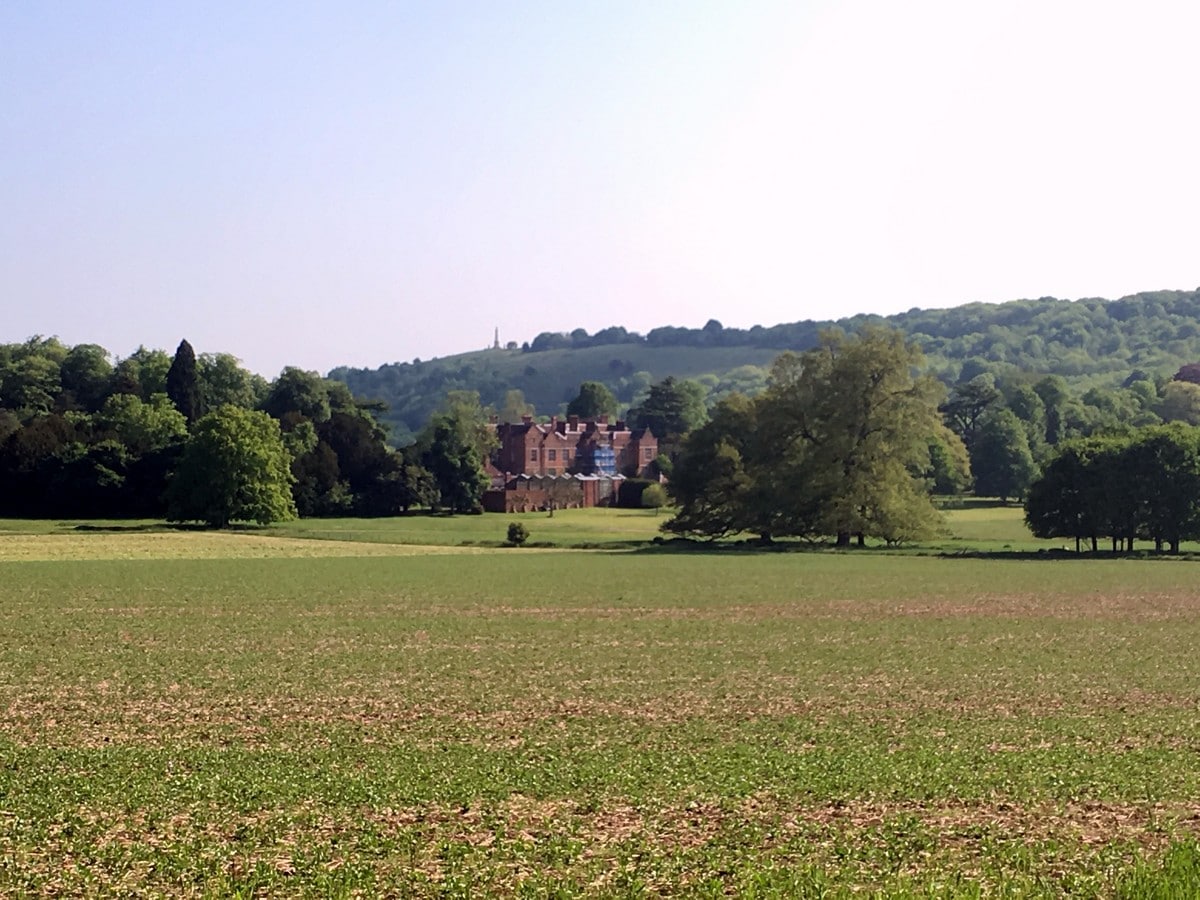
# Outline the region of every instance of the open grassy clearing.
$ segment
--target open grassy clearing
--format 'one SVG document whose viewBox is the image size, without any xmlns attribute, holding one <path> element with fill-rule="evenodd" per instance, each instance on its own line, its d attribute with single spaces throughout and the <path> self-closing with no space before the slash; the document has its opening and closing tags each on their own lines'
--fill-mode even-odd
<svg viewBox="0 0 1200 900">
<path fill-rule="evenodd" d="M 489 514 L 474 516 L 432 516 L 420 514 L 390 518 L 303 519 L 262 528 L 243 526 L 231 534 L 265 534 L 284 538 L 423 546 L 498 545 L 504 543 L 508 522 L 521 521 L 529 528 L 532 542 L 565 547 L 584 545 L 615 545 L 648 542 L 660 534 L 658 527 L 669 516 L 665 511 L 656 516 L 653 511 L 598 508 L 586 510 L 558 510 L 552 517 L 543 512 L 507 515 Z M 0 538 L 17 534 L 53 534 L 76 535 L 80 533 L 142 534 L 152 532 L 173 533 L 177 530 L 158 520 L 117 520 L 93 521 L 0 519 Z"/>
<path fill-rule="evenodd" d="M 1139 896 L 1166 862 L 1176 880 L 1200 874 L 1191 843 L 1200 826 L 1200 681 L 1194 656 L 1200 633 L 1194 564 L 1159 561 L 1019 561 L 827 554 L 484 553 L 363 557 L 232 558 L 247 535 L 230 535 L 230 558 L 0 561 L 0 893 L 351 894 L 377 895 L 734 893 L 790 896 L 856 889 L 925 895 Z M 79 553 L 95 555 L 94 536 L 146 541 L 162 535 L 78 535 Z"/>
<path fill-rule="evenodd" d="M 231 533 L 235 541 L 239 536 L 254 535 L 299 540 L 422 547 L 499 547 L 504 544 L 508 523 L 519 520 L 529 529 L 532 546 L 572 549 L 638 549 L 663 536 L 659 528 L 671 512 L 599 508 L 584 510 L 558 510 L 552 517 L 543 512 L 505 515 L 451 516 L 416 515 L 374 519 L 304 519 L 266 527 L 244 526 Z M 1032 537 L 1024 523 L 1022 508 L 985 500 L 971 500 L 967 506 L 945 510 L 946 534 L 926 544 L 898 548 L 902 552 L 958 554 L 965 553 L 1000 554 L 1074 550 L 1073 539 L 1042 540 Z M 10 535 L 175 534 L 181 530 L 157 520 L 123 520 L 93 521 L 0 519 L 0 538 Z M 1193 554 L 1200 552 L 1200 543 L 1184 543 L 1183 551 Z M 257 555 L 246 549 L 239 553 L 230 545 L 232 555 Z M 789 542 L 799 549 L 811 549 L 805 542 Z M 1151 545 L 1142 541 L 1138 549 L 1148 554 Z M 312 550 L 313 555 L 335 551 Z M 180 547 L 196 545 L 185 541 Z M 1108 544 L 1101 542 L 1102 554 Z"/>
</svg>

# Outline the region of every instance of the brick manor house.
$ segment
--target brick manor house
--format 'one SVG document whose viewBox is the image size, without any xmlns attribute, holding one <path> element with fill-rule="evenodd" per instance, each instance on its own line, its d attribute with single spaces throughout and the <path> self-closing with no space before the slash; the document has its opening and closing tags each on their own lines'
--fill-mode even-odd
<svg viewBox="0 0 1200 900">
<path fill-rule="evenodd" d="M 499 423 L 494 419 L 489 425 L 496 435 L 498 444 L 487 467 L 493 485 L 484 497 L 485 510 L 500 512 L 523 512 L 555 506 L 561 508 L 599 506 L 614 502 L 620 481 L 627 477 L 651 476 L 655 472 L 654 461 L 658 454 L 658 440 L 649 429 L 629 429 L 624 421 L 610 422 L 607 416 L 584 420 L 576 416 L 552 417 L 548 423 L 535 423 L 531 416 L 524 416 L 521 423 Z"/>
</svg>

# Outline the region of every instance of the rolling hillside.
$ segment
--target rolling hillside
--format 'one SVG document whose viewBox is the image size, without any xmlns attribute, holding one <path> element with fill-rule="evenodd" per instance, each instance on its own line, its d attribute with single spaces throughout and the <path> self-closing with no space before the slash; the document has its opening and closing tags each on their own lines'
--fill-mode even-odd
<svg viewBox="0 0 1200 900">
<path fill-rule="evenodd" d="M 328 377 L 345 382 L 355 394 L 384 401 L 390 407 L 384 418 L 392 428 L 394 443 L 405 444 L 420 429 L 450 389 L 478 390 L 483 402 L 500 410 L 508 390 L 520 390 L 538 414 L 559 413 L 585 379 L 606 383 L 625 406 L 637 402 L 649 384 L 670 375 L 701 380 L 713 400 L 734 389 L 750 393 L 762 387 L 766 367 L 781 351 L 811 348 L 820 329 L 837 326 L 851 332 L 871 322 L 899 328 L 924 347 L 931 369 L 949 383 L 990 370 L 1000 377 L 1058 374 L 1079 385 L 1118 384 L 1135 371 L 1167 378 L 1183 364 L 1200 360 L 1200 291 L 1158 291 L 1113 300 L 1087 299 L 1072 301 L 1045 298 L 996 304 L 970 304 L 946 310 L 913 310 L 889 317 L 857 316 L 831 322 L 807 321 L 748 329 L 728 329 L 713 321 L 701 329 L 663 327 L 642 336 L 614 327 L 590 336 L 581 330 L 569 334 L 542 333 L 520 349 L 478 351 L 422 362 L 388 364 L 375 369 L 337 368 Z"/>
</svg>

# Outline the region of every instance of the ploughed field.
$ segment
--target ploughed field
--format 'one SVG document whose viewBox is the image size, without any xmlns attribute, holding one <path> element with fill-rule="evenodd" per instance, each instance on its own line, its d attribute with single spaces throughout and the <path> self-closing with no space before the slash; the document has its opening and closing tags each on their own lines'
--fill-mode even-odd
<svg viewBox="0 0 1200 900">
<path fill-rule="evenodd" d="M 932 896 L 1190 896 L 1200 890 L 1200 657 L 1200 567 L 1191 561 L 958 559 L 866 553 L 683 553 L 418 548 L 253 534 L 0 534 L 0 895 L 419 896 L 834 896 L 855 891 Z"/>
</svg>

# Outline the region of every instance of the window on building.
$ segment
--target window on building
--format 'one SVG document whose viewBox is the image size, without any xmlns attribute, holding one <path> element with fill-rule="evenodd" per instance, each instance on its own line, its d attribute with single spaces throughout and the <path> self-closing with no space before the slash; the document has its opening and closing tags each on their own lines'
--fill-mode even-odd
<svg viewBox="0 0 1200 900">
<path fill-rule="evenodd" d="M 552 467 L 547 470 L 549 476 L 557 476 L 557 468 Z M 552 453 L 555 451 L 549 451 Z"/>
<path fill-rule="evenodd" d="M 564 449 L 563 454 L 563 459 L 569 461 L 571 458 L 571 451 L 568 447 L 568 449 Z"/>
<path fill-rule="evenodd" d="M 556 461 L 557 457 L 557 451 L 554 449 L 548 449 L 548 461 Z"/>
<path fill-rule="evenodd" d="M 536 462 L 538 459 L 538 450 L 535 448 L 530 451 L 530 461 Z"/>
<path fill-rule="evenodd" d="M 652 448 L 647 447 L 643 449 L 643 457 L 645 460 L 649 460 L 653 459 Z"/>
</svg>

